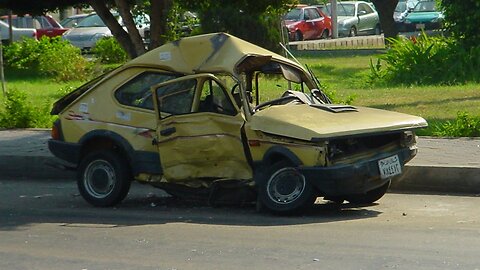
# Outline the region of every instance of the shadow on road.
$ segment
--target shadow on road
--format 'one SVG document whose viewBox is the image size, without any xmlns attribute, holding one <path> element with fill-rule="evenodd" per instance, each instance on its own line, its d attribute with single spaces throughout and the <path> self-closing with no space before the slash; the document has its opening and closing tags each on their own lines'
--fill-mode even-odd
<svg viewBox="0 0 480 270">
<path fill-rule="evenodd" d="M 34 182 L 31 187 L 21 187 L 28 185 L 28 181 L 15 182 L 10 181 L 1 183 L 0 196 L 7 202 L 0 205 L 0 231 L 27 229 L 31 224 L 54 223 L 66 226 L 109 227 L 135 226 L 177 223 L 185 223 L 215 225 L 257 226 L 278 226 L 308 224 L 318 224 L 350 220 L 366 219 L 378 216 L 382 212 L 366 209 L 366 205 L 338 204 L 318 202 L 311 208 L 300 214 L 291 216 L 278 216 L 262 212 L 257 212 L 254 204 L 211 206 L 204 202 L 187 201 L 167 196 L 160 190 L 135 185 L 126 199 L 116 207 L 108 208 L 97 208 L 89 205 L 79 196 L 74 182 Z"/>
</svg>

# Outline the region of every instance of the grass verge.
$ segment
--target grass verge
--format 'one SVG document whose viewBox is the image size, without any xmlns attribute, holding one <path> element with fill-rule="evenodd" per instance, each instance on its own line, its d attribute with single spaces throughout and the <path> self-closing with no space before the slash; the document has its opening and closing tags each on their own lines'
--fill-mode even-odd
<svg viewBox="0 0 480 270">
<path fill-rule="evenodd" d="M 465 112 L 472 116 L 480 116 L 480 84 L 472 84 L 452 86 L 419 86 L 409 87 L 400 85 L 395 87 L 373 86 L 368 83 L 370 72 L 369 68 L 371 58 L 375 63 L 377 58 L 383 51 L 380 50 L 345 51 L 326 51 L 310 53 L 304 53 L 297 55 L 299 61 L 312 67 L 322 83 L 331 91 L 335 91 L 339 100 L 345 100 L 353 96 L 353 105 L 373 107 L 407 113 L 424 117 L 429 123 L 429 128 L 420 131 L 419 135 L 434 135 L 435 127 L 444 123 L 455 120 L 459 112 Z M 65 83 L 60 83 L 32 74 L 6 71 L 7 89 L 16 89 L 27 93 L 28 102 L 37 108 L 41 108 L 52 105 L 69 87 L 74 88 L 82 84 L 82 81 L 77 81 Z M 4 108 L 5 97 L 0 92 L 0 111 Z M 49 128 L 49 124 L 42 126 L 37 126 Z"/>
<path fill-rule="evenodd" d="M 456 119 L 458 112 L 465 112 L 472 116 L 480 116 L 480 84 L 472 84 L 449 86 L 444 85 L 432 86 L 397 86 L 393 87 L 381 86 L 373 86 L 369 83 L 370 65 L 370 59 L 375 63 L 382 51 L 368 51 L 368 53 L 359 54 L 352 51 L 342 51 L 338 52 L 317 52 L 308 54 L 304 53 L 298 56 L 299 61 L 313 67 L 321 82 L 336 93 L 342 100 L 354 95 L 353 105 L 366 106 L 406 113 L 421 116 L 429 122 L 429 128 L 419 131 L 419 135 L 434 135 L 435 127 Z"/>
</svg>

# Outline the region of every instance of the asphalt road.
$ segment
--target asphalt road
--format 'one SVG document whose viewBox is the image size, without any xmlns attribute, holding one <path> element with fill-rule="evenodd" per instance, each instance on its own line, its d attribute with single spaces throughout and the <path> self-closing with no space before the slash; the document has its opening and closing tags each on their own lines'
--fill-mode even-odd
<svg viewBox="0 0 480 270">
<path fill-rule="evenodd" d="M 165 197 L 161 190 L 135 184 L 126 200 L 116 208 L 94 208 L 85 203 L 78 194 L 75 183 L 71 181 L 54 181 L 30 179 L 18 180 L 0 179 L 0 269 L 285 269 L 480 269 L 480 197 L 398 194 L 387 194 L 378 204 L 363 206 L 345 204 L 341 206 L 320 202 L 315 208 L 300 216 L 282 217 L 256 212 L 253 206 L 227 206 L 215 208 Z"/>
</svg>

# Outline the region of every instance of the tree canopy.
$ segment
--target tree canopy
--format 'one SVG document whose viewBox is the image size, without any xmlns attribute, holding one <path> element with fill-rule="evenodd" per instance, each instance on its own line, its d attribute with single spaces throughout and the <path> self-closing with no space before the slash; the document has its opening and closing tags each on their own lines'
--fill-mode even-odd
<svg viewBox="0 0 480 270">
<path fill-rule="evenodd" d="M 40 1 L 22 0 L 0 0 L 0 7 L 12 10 L 15 13 L 19 15 L 29 14 L 34 15 L 41 15 L 47 12 L 54 11 L 66 7 L 79 5 L 84 3 L 88 1 L 74 0 L 44 0 Z"/>
<path fill-rule="evenodd" d="M 135 11 L 145 12 L 150 18 L 150 39 L 149 50 L 159 46 L 167 41 L 169 28 L 168 19 L 174 5 L 173 0 L 108 0 L 104 1 L 88 0 L 45 0 L 41 1 L 21 0 L 0 0 L 0 8 L 10 9 L 15 13 L 20 15 L 25 14 L 39 15 L 47 12 L 61 9 L 71 6 L 90 5 L 106 24 L 114 36 L 130 57 L 133 58 L 145 52 L 145 47 L 133 19 Z M 228 32 L 265 47 L 274 49 L 279 39 L 280 28 L 279 23 L 281 14 L 290 3 L 290 6 L 293 0 L 177 0 L 175 4 L 199 13 L 203 32 L 214 32 L 223 31 Z M 122 18 L 124 26 L 120 25 L 111 12 L 113 7 Z"/>
<path fill-rule="evenodd" d="M 90 5 L 106 24 L 114 36 L 131 58 L 135 57 L 144 53 L 145 49 L 142 39 L 135 25 L 133 18 L 135 12 L 143 12 L 150 15 L 150 39 L 149 50 L 159 46 L 175 35 L 168 35 L 171 28 L 171 19 L 175 17 L 170 15 L 173 9 L 178 12 L 178 8 L 197 12 L 201 20 L 201 32 L 217 32 L 221 31 L 228 32 L 239 37 L 272 50 L 277 50 L 280 39 L 280 28 L 281 15 L 285 13 L 289 7 L 298 2 L 297 0 L 179 0 L 175 1 L 171 0 L 107 0 L 103 1 L 89 0 L 45 0 L 41 1 L 21 0 L 0 0 L 0 8 L 7 8 L 20 15 L 28 13 L 36 15 L 73 6 Z M 393 37 L 398 34 L 392 15 L 398 0 L 372 0 L 379 13 L 380 21 L 386 37 Z M 121 26 L 111 13 L 112 8 L 118 11 L 125 25 Z M 477 0 L 465 0 L 478 5 Z M 445 2 L 456 2 L 453 0 L 444 0 Z M 468 11 L 474 11 L 477 9 L 473 8 Z M 456 9 L 452 9 L 454 14 Z"/>
<path fill-rule="evenodd" d="M 444 10 L 447 27 L 458 41 L 459 40 L 466 48 L 478 47 L 480 44 L 480 31 L 478 31 L 478 23 L 480 20 L 480 1 L 476 0 L 465 0 L 461 1 L 455 0 L 442 0 L 442 6 Z"/>
</svg>

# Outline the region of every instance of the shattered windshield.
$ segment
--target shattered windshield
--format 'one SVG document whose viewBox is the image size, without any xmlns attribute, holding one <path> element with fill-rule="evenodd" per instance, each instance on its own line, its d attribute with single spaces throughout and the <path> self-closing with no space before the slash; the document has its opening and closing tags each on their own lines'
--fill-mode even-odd
<svg viewBox="0 0 480 270">
<path fill-rule="evenodd" d="M 254 71 L 250 73 L 246 73 L 243 77 L 245 81 L 247 98 L 253 112 L 258 111 L 273 106 L 292 104 L 308 104 L 329 103 L 328 99 L 324 98 L 324 94 L 320 90 L 316 89 L 316 82 L 312 81 L 307 73 L 293 66 L 272 61 L 259 67 Z"/>
</svg>

